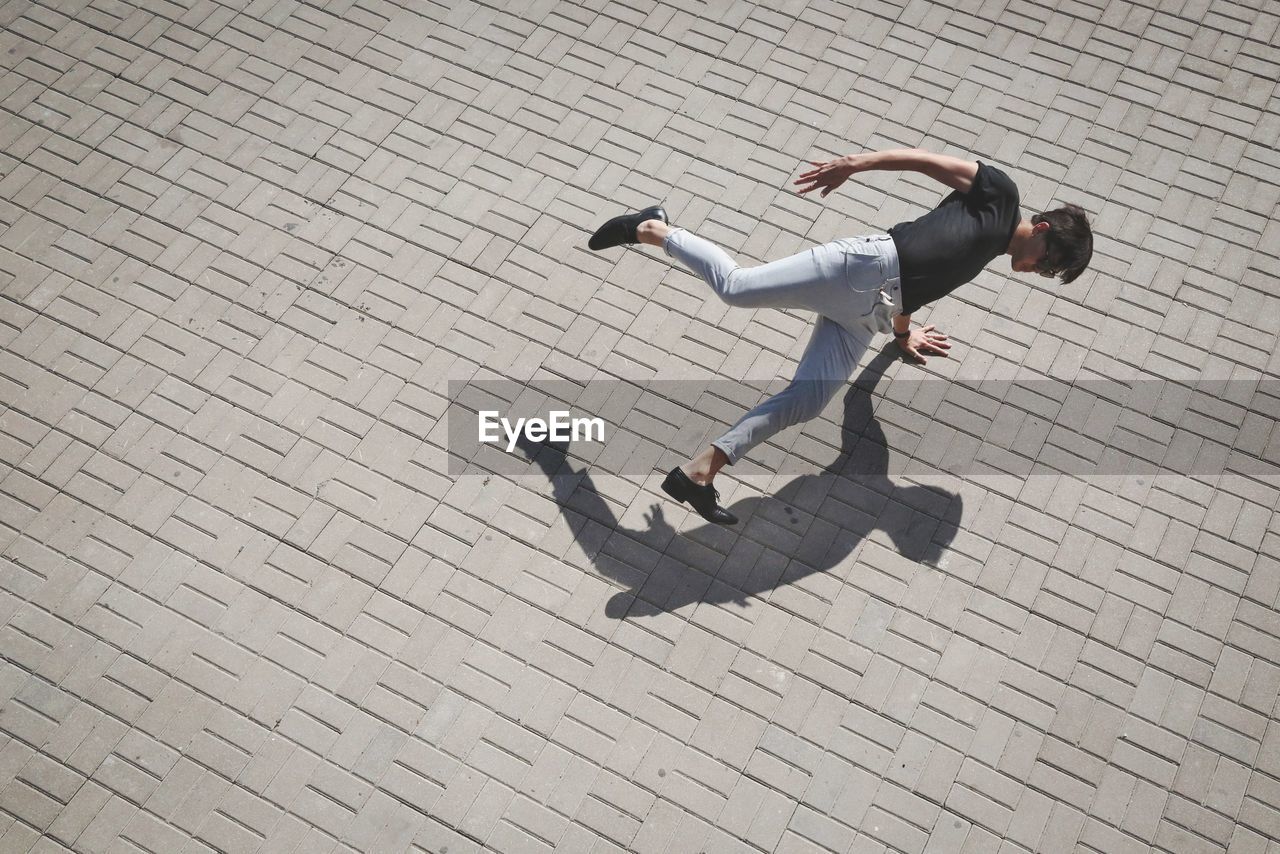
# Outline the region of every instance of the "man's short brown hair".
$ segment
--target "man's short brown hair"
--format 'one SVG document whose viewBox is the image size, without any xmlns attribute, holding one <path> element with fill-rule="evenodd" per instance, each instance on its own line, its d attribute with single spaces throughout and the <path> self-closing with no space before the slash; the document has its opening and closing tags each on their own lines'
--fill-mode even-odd
<svg viewBox="0 0 1280 854">
<path fill-rule="evenodd" d="M 1085 212 L 1079 205 L 1067 204 L 1062 207 L 1033 216 L 1030 223 L 1048 222 L 1051 227 L 1046 236 L 1047 255 L 1046 262 L 1057 271 L 1063 283 L 1072 283 L 1088 266 L 1092 257 L 1093 248 L 1092 231 Z"/>
</svg>

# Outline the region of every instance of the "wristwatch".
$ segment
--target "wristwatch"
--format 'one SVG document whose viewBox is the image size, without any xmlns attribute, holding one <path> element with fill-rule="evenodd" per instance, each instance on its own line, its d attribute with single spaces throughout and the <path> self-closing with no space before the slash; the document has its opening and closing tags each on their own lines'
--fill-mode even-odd
<svg viewBox="0 0 1280 854">
<path fill-rule="evenodd" d="M 909 328 L 908 330 L 900 332 L 894 330 L 893 334 L 895 338 L 903 338 L 909 336 L 911 331 Z"/>
</svg>

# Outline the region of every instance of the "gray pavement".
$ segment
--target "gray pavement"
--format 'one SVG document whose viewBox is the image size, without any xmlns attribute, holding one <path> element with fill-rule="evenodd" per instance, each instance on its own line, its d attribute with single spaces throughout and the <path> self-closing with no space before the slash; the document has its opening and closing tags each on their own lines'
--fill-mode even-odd
<svg viewBox="0 0 1280 854">
<path fill-rule="evenodd" d="M 1280 11 L 1273 2 L 887 2 L 386 2 L 7 0 L 0 20 L 0 852 L 884 852 L 1280 852 L 1280 569 L 1279 290 Z M 1099 232 L 1094 268 L 1068 287 L 1013 276 L 1003 261 L 920 316 L 955 336 L 954 357 L 920 370 L 870 352 L 862 385 L 803 430 L 787 431 L 722 481 L 726 500 L 748 516 L 738 530 L 709 530 L 659 493 L 660 474 L 713 428 L 665 429 L 688 405 L 660 398 L 625 442 L 544 452 L 517 474 L 449 454 L 450 380 L 748 381 L 701 400 L 712 421 L 730 419 L 794 366 L 809 319 L 799 314 L 726 308 L 657 252 L 585 250 L 589 230 L 616 211 L 662 199 L 675 219 L 753 263 L 838 237 L 880 231 L 935 204 L 941 193 L 923 176 L 865 175 L 823 202 L 788 190 L 804 159 L 911 144 L 984 159 L 1014 175 L 1029 213 L 1068 200 L 1087 207 Z M 1219 388 L 1219 398 L 1170 422 L 1158 407 L 1094 400 L 1061 443 L 1029 403 L 996 410 L 984 384 L 1015 378 L 1070 388 L 1101 380 Z M 1071 468 L 1110 440 L 1154 465 Z M 841 468 L 853 441 L 870 465 Z"/>
</svg>

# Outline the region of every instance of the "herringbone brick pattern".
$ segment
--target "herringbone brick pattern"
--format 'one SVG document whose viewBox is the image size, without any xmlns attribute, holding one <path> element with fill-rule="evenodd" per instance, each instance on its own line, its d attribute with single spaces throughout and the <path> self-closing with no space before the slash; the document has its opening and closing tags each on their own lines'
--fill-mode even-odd
<svg viewBox="0 0 1280 854">
<path fill-rule="evenodd" d="M 1280 852 L 1280 432 L 1279 357 L 1280 11 L 1262 0 L 620 2 L 375 0 L 6 0 L 0 21 L 0 852 L 466 852 L 1220 852 Z M 919 384 L 916 368 L 888 364 L 872 410 L 865 394 L 758 450 L 759 465 L 840 447 L 844 406 L 878 427 L 894 451 L 940 465 L 937 474 L 725 477 L 725 498 L 752 511 L 740 530 L 708 531 L 660 496 L 660 465 L 697 447 L 700 435 L 610 449 L 606 459 L 544 457 L 527 477 L 450 472 L 444 423 L 450 379 L 745 378 L 740 399 L 707 402 L 728 420 L 795 364 L 809 319 L 799 314 L 726 308 L 657 252 L 587 252 L 585 237 L 604 216 L 661 199 L 675 219 L 749 261 L 768 260 L 835 237 L 880 231 L 937 203 L 939 188 L 921 176 L 864 175 L 824 201 L 788 189 L 805 159 L 913 144 L 994 162 L 1016 177 L 1028 212 L 1075 200 L 1091 211 L 1099 237 L 1094 269 L 1070 286 L 1044 288 L 996 263 L 973 284 L 921 314 L 955 336 L 954 359 L 930 361 L 929 375 L 952 379 L 1231 381 L 1214 411 L 1187 414 L 1196 441 L 1169 448 L 1164 474 L 1026 474 L 1013 459 L 1042 426 L 1032 417 L 967 429 L 991 401 L 963 385 Z M 1099 401 L 1078 433 L 1157 440 Z M 982 441 L 981 470 L 949 473 L 941 458 Z"/>
</svg>

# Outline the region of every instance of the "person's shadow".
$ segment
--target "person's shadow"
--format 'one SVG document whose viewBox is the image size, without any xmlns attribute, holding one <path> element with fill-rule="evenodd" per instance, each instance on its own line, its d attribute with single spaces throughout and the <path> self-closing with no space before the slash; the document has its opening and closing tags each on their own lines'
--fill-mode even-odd
<svg viewBox="0 0 1280 854">
<path fill-rule="evenodd" d="M 845 395 L 841 450 L 837 458 L 821 472 L 799 475 L 774 495 L 738 499 L 729 507 L 741 520 L 737 526 L 701 525 L 679 535 L 666 520 L 664 506 L 678 507 L 665 498 L 643 514 L 644 528 L 625 527 L 583 469 L 576 469 L 567 458 L 564 445 L 519 443 L 521 448 L 551 480 L 553 494 L 583 550 L 599 573 L 630 588 L 613 596 L 605 609 L 609 617 L 650 616 L 697 602 L 746 604 L 748 599 L 836 565 L 877 529 L 883 531 L 894 549 L 909 560 L 936 566 L 958 530 L 963 508 L 961 495 L 915 484 L 899 485 L 888 477 L 889 452 L 883 431 L 873 415 L 871 392 L 889 364 L 899 359 L 892 342 L 862 370 Z"/>
</svg>

